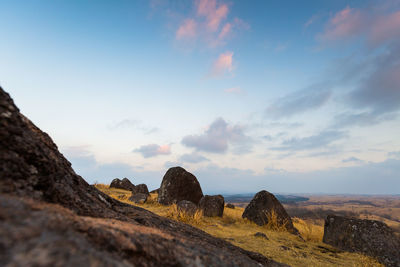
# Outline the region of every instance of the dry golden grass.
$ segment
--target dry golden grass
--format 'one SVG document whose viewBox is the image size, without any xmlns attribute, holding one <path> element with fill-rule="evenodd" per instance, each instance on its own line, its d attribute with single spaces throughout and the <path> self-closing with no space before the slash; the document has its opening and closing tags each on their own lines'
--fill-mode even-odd
<svg viewBox="0 0 400 267">
<path fill-rule="evenodd" d="M 361 254 L 355 253 L 341 252 L 326 244 L 322 243 L 323 227 L 301 219 L 293 218 L 294 225 L 300 232 L 304 240 L 296 236 L 285 231 L 280 227 L 274 226 L 274 214 L 269 215 L 271 221 L 270 225 L 261 227 L 253 223 L 246 219 L 242 219 L 243 208 L 237 207 L 235 209 L 225 208 L 223 217 L 205 217 L 199 212 L 192 216 L 185 214 L 179 212 L 175 205 L 168 206 L 160 205 L 157 201 L 157 194 L 151 194 L 146 203 L 142 204 L 135 204 L 129 201 L 130 191 L 115 189 L 111 189 L 106 185 L 95 185 L 98 189 L 120 201 L 141 207 L 151 211 L 159 215 L 189 224 L 219 238 L 225 239 L 235 245 L 251 251 L 255 251 L 275 260 L 293 266 L 363 266 L 382 266 L 374 260 Z M 253 235 L 258 232 L 265 233 L 269 240 Z"/>
</svg>

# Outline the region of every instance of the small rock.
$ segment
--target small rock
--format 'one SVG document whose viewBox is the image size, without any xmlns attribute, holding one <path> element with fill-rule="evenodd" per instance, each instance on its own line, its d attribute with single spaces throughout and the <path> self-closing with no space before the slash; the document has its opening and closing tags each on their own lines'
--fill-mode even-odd
<svg viewBox="0 0 400 267">
<path fill-rule="evenodd" d="M 213 217 L 217 216 L 221 217 L 223 216 L 224 206 L 224 199 L 222 195 L 211 196 L 207 195 L 200 200 L 199 204 L 199 208 L 203 211 L 203 215 L 207 217 Z"/>
<path fill-rule="evenodd" d="M 233 204 L 229 203 L 227 203 L 226 206 L 227 208 L 234 209 L 235 207 Z"/>
<path fill-rule="evenodd" d="M 266 236 L 267 235 L 261 232 L 258 232 L 254 234 L 255 237 L 259 237 L 263 238 L 267 240 L 268 240 L 270 239 Z"/>
<path fill-rule="evenodd" d="M 130 198 L 128 199 L 131 201 L 137 204 L 144 204 L 147 200 L 148 195 L 143 193 L 135 193 L 137 194 L 132 194 Z"/>
<path fill-rule="evenodd" d="M 114 179 L 113 179 L 110 185 L 110 188 L 114 188 L 128 190 L 130 191 L 134 189 L 135 187 L 135 185 L 130 182 L 128 178 L 124 178 L 121 180 L 117 178 L 116 178 Z"/>
<path fill-rule="evenodd" d="M 197 205 L 190 201 L 186 200 L 182 200 L 177 203 L 177 208 L 179 213 L 185 213 L 185 214 L 193 217 L 195 214 L 197 210 Z"/>
<path fill-rule="evenodd" d="M 138 184 L 140 185 L 136 185 L 132 191 L 132 194 L 136 194 L 141 193 L 148 195 L 149 195 L 149 192 L 146 184 Z"/>
</svg>

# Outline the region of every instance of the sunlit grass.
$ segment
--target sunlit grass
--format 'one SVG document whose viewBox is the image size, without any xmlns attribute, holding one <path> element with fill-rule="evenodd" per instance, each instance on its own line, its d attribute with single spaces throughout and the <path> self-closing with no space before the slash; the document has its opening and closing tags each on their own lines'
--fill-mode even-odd
<svg viewBox="0 0 400 267">
<path fill-rule="evenodd" d="M 151 194 L 145 204 L 134 204 L 128 200 L 131 194 L 130 191 L 118 189 L 111 189 L 106 185 L 97 184 L 96 187 L 103 192 L 120 201 L 144 208 L 157 214 L 168 218 L 186 223 L 198 228 L 216 237 L 224 239 L 233 244 L 248 250 L 260 253 L 279 262 L 285 263 L 294 266 L 382 266 L 374 260 L 361 254 L 355 253 L 342 252 L 326 244 L 322 243 L 323 230 L 323 226 L 314 224 L 311 222 L 296 218 L 293 219 L 294 226 L 298 229 L 303 239 L 287 232 L 286 229 L 276 224 L 276 217 L 272 213 L 268 218 L 270 222 L 267 226 L 259 226 L 248 220 L 242 218 L 243 208 L 237 207 L 234 209 L 225 208 L 223 217 L 206 217 L 202 216 L 201 212 L 196 212 L 194 216 L 189 215 L 178 211 L 176 205 L 165 206 L 157 203 L 157 194 Z M 253 235 L 258 232 L 264 233 L 268 238 L 258 237 Z"/>
</svg>

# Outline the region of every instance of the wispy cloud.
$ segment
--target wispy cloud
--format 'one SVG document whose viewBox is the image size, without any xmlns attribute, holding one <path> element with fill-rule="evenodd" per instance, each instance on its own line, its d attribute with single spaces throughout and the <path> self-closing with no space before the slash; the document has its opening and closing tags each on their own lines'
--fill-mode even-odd
<svg viewBox="0 0 400 267">
<path fill-rule="evenodd" d="M 213 64 L 213 66 L 211 72 L 211 76 L 215 76 L 213 77 L 219 76 L 223 76 L 224 74 L 231 73 L 233 69 L 233 52 L 227 51 L 227 52 L 220 54 L 216 61 Z"/>
<path fill-rule="evenodd" d="M 198 163 L 206 161 L 210 161 L 207 158 L 197 153 L 192 153 L 190 154 L 184 154 L 179 157 L 179 160 L 183 162 L 192 163 Z"/>
<path fill-rule="evenodd" d="M 230 94 L 239 94 L 243 93 L 242 89 L 239 87 L 230 87 L 232 88 L 225 89 L 224 92 Z"/>
<path fill-rule="evenodd" d="M 138 148 L 133 150 L 133 152 L 136 152 L 141 153 L 144 158 L 148 158 L 153 157 L 160 155 L 167 155 L 171 154 L 171 149 L 170 145 L 162 145 L 154 144 L 150 144 L 148 145 L 144 145 Z"/>
<path fill-rule="evenodd" d="M 146 134 L 152 134 L 160 131 L 160 129 L 159 128 L 146 125 L 140 120 L 134 119 L 124 119 L 113 123 L 111 123 L 106 127 L 110 130 L 114 130 L 113 131 L 117 130 L 128 129 L 133 129 L 138 130 Z"/>
<path fill-rule="evenodd" d="M 225 153 L 228 149 L 230 144 L 233 146 L 237 154 L 249 152 L 252 146 L 252 139 L 244 134 L 244 127 L 239 125 L 234 125 L 228 124 L 223 118 L 218 118 L 212 123 L 204 133 L 197 135 L 191 135 L 185 136 L 182 140 L 182 144 L 188 147 L 192 147 L 199 151 L 202 151 L 216 153 Z"/>
<path fill-rule="evenodd" d="M 194 19 L 186 19 L 179 27 L 177 31 L 176 32 L 176 39 L 180 40 L 185 39 L 191 39 L 196 37 L 196 29 L 197 25 Z"/>
<path fill-rule="evenodd" d="M 343 163 L 363 163 L 364 161 L 360 159 L 353 156 L 354 157 L 350 157 L 342 160 Z"/>
</svg>

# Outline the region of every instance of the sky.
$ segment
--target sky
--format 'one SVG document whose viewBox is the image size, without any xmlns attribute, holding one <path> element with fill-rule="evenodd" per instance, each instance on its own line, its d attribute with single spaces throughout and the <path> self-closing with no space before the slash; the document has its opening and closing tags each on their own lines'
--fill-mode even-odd
<svg viewBox="0 0 400 267">
<path fill-rule="evenodd" d="M 0 85 L 10 94 L 21 111 L 39 127 L 50 135 L 76 171 L 90 183 L 110 183 L 113 178 L 128 177 L 134 184 L 145 183 L 152 189 L 158 188 L 167 169 L 174 166 L 182 166 L 197 177 L 205 193 L 246 193 L 264 190 L 280 193 L 381 194 L 400 194 L 400 1 L 338 1 L 227 1 L 223 0 L 167 1 L 160 0 L 144 1 L 37 0 L 33 1 L 0 0 L 1 23 L 0 28 Z"/>
</svg>

